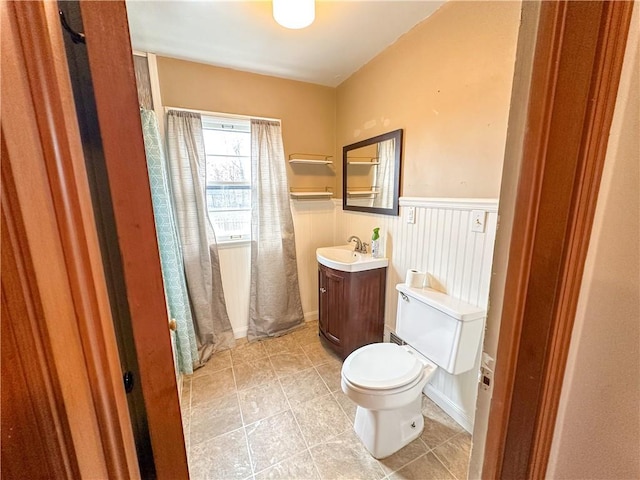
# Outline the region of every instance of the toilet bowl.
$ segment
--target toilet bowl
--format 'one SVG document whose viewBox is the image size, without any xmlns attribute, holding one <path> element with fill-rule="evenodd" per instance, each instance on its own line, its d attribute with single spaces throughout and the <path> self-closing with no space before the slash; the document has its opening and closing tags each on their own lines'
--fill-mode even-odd
<svg viewBox="0 0 640 480">
<path fill-rule="evenodd" d="M 398 345 L 394 343 L 377 343 L 364 346 L 354 351 L 345 359 L 341 374 L 342 391 L 358 405 L 353 429 L 373 457 L 380 459 L 391 455 L 418 437 L 424 428 L 424 418 L 421 411 L 422 401 L 421 395 L 427 383 L 439 367 L 453 376 L 473 368 L 484 325 L 485 311 L 479 308 L 430 289 L 417 289 L 404 284 L 395 286 L 399 293 L 397 317 L 397 334 L 409 345 Z"/>
<path fill-rule="evenodd" d="M 426 384 L 438 367 L 408 346 L 401 346 L 391 343 L 377 343 L 360 348 L 349 355 L 343 364 L 341 386 L 346 395 L 358 405 L 354 426 L 356 433 L 374 458 L 385 458 L 420 436 L 425 423 L 421 411 L 421 394 Z"/>
</svg>

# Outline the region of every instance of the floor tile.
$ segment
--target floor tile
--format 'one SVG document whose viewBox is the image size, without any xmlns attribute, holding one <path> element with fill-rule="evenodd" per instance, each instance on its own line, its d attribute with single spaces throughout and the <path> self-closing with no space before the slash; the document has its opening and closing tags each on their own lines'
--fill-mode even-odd
<svg viewBox="0 0 640 480">
<path fill-rule="evenodd" d="M 326 395 L 292 407 L 292 409 L 301 431 L 308 445 L 311 446 L 325 442 L 351 428 L 351 423 L 331 394 Z"/>
<path fill-rule="evenodd" d="M 257 342 L 245 343 L 231 350 L 231 358 L 234 365 L 247 362 L 255 362 L 268 356 L 264 346 L 264 342 L 258 340 Z"/>
<path fill-rule="evenodd" d="M 415 460 L 422 455 L 428 452 L 428 448 L 420 438 L 416 439 L 392 455 L 384 459 L 379 460 L 380 463 L 384 471 L 388 474 L 400 469 L 412 461 Z"/>
<path fill-rule="evenodd" d="M 445 443 L 437 447 L 433 452 L 436 456 L 458 480 L 466 480 L 468 476 L 468 472 L 471 444 L 471 434 L 464 432 L 457 435 Z"/>
<path fill-rule="evenodd" d="M 252 472 L 244 429 L 239 429 L 195 446 L 190 449 L 189 464 L 190 478 L 195 480 L 208 479 L 219 479 L 240 480 L 251 476 Z"/>
<path fill-rule="evenodd" d="M 428 479 L 449 480 L 457 480 L 432 453 L 427 453 L 416 460 L 410 463 L 398 471 L 389 476 L 389 480 L 423 480 Z"/>
<path fill-rule="evenodd" d="M 320 478 L 316 469 L 309 451 L 305 451 L 286 460 L 255 475 L 255 480 L 319 480 Z"/>
<path fill-rule="evenodd" d="M 226 350 L 220 352 L 214 353 L 204 366 L 201 367 L 194 371 L 192 378 L 196 378 L 200 376 L 208 374 L 229 368 L 232 366 L 231 361 L 231 350 Z"/>
<path fill-rule="evenodd" d="M 330 393 L 324 382 L 314 368 L 310 368 L 282 378 L 280 380 L 282 387 L 292 407 L 298 404 L 317 397 Z"/>
<path fill-rule="evenodd" d="M 191 396 L 191 407 L 194 408 L 215 398 L 233 393 L 236 389 L 232 369 L 228 368 L 220 371 L 205 375 L 200 376 L 192 379 Z"/>
<path fill-rule="evenodd" d="M 330 362 L 332 363 L 326 363 L 322 365 L 316 366 L 316 369 L 329 389 L 329 390 L 333 392 L 337 391 L 341 391 L 341 365 L 337 364 Z"/>
<path fill-rule="evenodd" d="M 264 358 L 255 361 L 245 362 L 234 365 L 233 369 L 238 390 L 250 388 L 274 381 L 276 377 L 275 373 L 268 358 Z"/>
<path fill-rule="evenodd" d="M 232 394 L 215 398 L 192 409 L 190 428 L 190 440 L 191 446 L 207 441 L 215 437 L 242 427 L 242 420 L 236 392 Z"/>
<path fill-rule="evenodd" d="M 282 336 L 269 339 L 264 341 L 265 350 L 269 356 L 286 353 L 299 353 L 300 348 L 293 335 L 294 332 Z"/>
<path fill-rule="evenodd" d="M 239 339 L 234 349 L 214 355 L 209 363 L 193 375 L 184 377 L 181 395 L 181 406 L 186 445 L 188 450 L 191 478 L 239 479 L 376 479 L 388 475 L 388 479 L 466 478 L 471 441 L 471 437 L 432 401 L 423 395 L 422 411 L 425 418 L 425 428 L 421 437 L 388 458 L 378 461 L 372 457 L 356 436 L 353 427 L 357 405 L 341 391 L 341 360 L 323 346 L 317 335 L 318 326 L 316 320 L 285 336 L 251 343 Z"/>
<path fill-rule="evenodd" d="M 319 341 L 314 341 L 316 342 L 309 343 L 303 346 L 303 350 L 313 365 L 319 365 L 331 362 L 341 366 L 342 363 L 339 357 L 323 344 Z"/>
<path fill-rule="evenodd" d="M 289 405 L 280 385 L 277 380 L 254 387 L 238 391 L 239 402 L 244 424 L 247 425 L 257 421 L 288 409 Z"/>
<path fill-rule="evenodd" d="M 423 395 L 423 400 L 422 411 L 425 418 L 424 423 L 424 429 L 421 435 L 421 439 L 425 442 L 428 447 L 432 449 L 445 442 L 464 430 L 461 426 L 445 413 L 432 401 Z"/>
<path fill-rule="evenodd" d="M 312 456 L 322 479 L 330 480 L 348 479 L 353 480 L 360 479 L 367 480 L 380 479 L 384 477 L 384 472 L 376 460 L 372 457 L 352 431 L 348 431 L 329 441 L 310 448 Z"/>
<path fill-rule="evenodd" d="M 287 411 L 259 421 L 245 427 L 255 473 L 259 472 L 301 452 L 307 448 L 291 411 Z"/>
<path fill-rule="evenodd" d="M 300 353 L 280 353 L 270 357 L 270 361 L 277 376 L 281 378 L 288 375 L 298 372 L 311 367 L 312 366 L 300 347 L 296 347 Z"/>
<path fill-rule="evenodd" d="M 334 397 L 345 413 L 350 420 L 352 425 L 354 425 L 357 406 L 349 397 L 340 390 L 332 392 Z"/>
<path fill-rule="evenodd" d="M 292 335 L 294 339 L 298 345 L 303 346 L 319 341 L 319 334 L 317 326 L 314 328 L 307 325 L 306 328 L 293 332 Z"/>
</svg>

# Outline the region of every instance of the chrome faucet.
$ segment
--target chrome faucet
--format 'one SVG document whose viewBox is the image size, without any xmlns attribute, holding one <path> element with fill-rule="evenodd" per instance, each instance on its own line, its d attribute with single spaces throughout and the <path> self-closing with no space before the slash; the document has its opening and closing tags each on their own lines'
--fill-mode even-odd
<svg viewBox="0 0 640 480">
<path fill-rule="evenodd" d="M 360 253 L 366 254 L 368 245 L 366 242 L 362 242 L 357 236 L 350 236 L 347 241 L 350 243 L 355 240 L 356 244 L 354 251 Z"/>
</svg>

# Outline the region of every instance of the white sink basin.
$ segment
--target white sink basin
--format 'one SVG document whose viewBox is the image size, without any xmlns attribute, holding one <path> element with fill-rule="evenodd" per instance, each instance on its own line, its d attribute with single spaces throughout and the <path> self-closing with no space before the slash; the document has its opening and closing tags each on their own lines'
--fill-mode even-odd
<svg viewBox="0 0 640 480">
<path fill-rule="evenodd" d="M 356 272 L 380 268 L 388 266 L 388 258 L 374 258 L 369 254 L 362 254 L 354 251 L 354 245 L 352 244 L 338 246 L 317 248 L 316 253 L 317 261 L 323 265 L 333 269 L 348 272 Z"/>
</svg>

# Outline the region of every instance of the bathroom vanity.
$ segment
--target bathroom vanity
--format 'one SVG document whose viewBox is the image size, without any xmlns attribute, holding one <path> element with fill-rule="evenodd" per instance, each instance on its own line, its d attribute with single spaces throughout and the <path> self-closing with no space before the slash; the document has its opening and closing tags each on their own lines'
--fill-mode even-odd
<svg viewBox="0 0 640 480">
<path fill-rule="evenodd" d="M 329 267 L 319 262 L 318 268 L 319 302 L 319 330 L 320 338 L 342 358 L 346 358 L 352 351 L 364 345 L 382 341 L 384 326 L 384 313 L 386 274 L 387 269 L 386 265 L 366 270 L 356 271 L 345 271 Z"/>
</svg>

